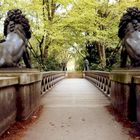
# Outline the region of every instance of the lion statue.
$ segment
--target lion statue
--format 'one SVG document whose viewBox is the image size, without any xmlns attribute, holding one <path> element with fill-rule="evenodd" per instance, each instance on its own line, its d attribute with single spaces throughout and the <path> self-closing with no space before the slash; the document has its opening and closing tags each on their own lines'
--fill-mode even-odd
<svg viewBox="0 0 140 140">
<path fill-rule="evenodd" d="M 120 67 L 126 67 L 127 59 L 128 56 L 131 62 L 131 66 L 134 67 L 139 67 L 140 65 L 140 10 L 136 7 L 128 7 L 126 11 L 121 18 L 119 26 L 118 36 L 121 40 L 122 49 L 121 52 L 121 62 Z"/>
<path fill-rule="evenodd" d="M 19 9 L 12 9 L 7 12 L 7 16 L 4 22 L 4 31 L 5 39 L 0 41 L 0 67 L 13 67 L 18 66 L 19 62 L 23 56 L 23 58 L 24 62 L 27 68 L 31 68 L 31 65 L 28 52 L 27 50 L 28 44 L 28 39 L 32 38 L 31 37 L 31 34 L 29 22 L 27 18 L 23 15 L 21 10 Z"/>
</svg>

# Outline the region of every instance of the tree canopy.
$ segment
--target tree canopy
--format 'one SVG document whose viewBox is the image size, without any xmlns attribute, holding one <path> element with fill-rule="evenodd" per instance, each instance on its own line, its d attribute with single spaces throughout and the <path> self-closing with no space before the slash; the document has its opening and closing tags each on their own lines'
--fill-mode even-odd
<svg viewBox="0 0 140 140">
<path fill-rule="evenodd" d="M 98 65 L 100 62 L 102 67 L 106 67 L 107 63 L 108 56 L 106 52 L 106 48 L 116 48 L 119 42 L 119 39 L 117 35 L 118 31 L 118 26 L 120 18 L 125 11 L 127 7 L 134 6 L 140 7 L 139 0 L 116 0 L 112 1 L 108 0 L 23 0 L 18 0 L 12 1 L 6 0 L 2 0 L 0 4 L 1 10 L 0 18 L 2 23 L 7 11 L 14 8 L 18 8 L 22 10 L 26 15 L 29 20 L 31 25 L 32 37 L 30 41 L 30 45 L 32 54 L 35 59 L 34 64 L 36 67 L 38 64 L 42 64 L 40 66 L 46 70 L 50 69 L 46 66 L 53 58 L 57 62 L 58 68 L 60 70 L 62 62 L 67 63 L 71 57 L 75 57 L 78 63 L 78 64 L 82 64 L 83 58 L 87 56 L 91 55 L 92 59 L 94 56 L 91 54 L 89 54 L 86 46 L 88 41 L 92 48 L 93 49 L 98 51 L 91 51 L 96 53 L 96 55 L 93 53 L 96 57 L 98 52 L 99 60 Z M 1 36 L 4 34 L 1 32 Z M 97 44 L 94 46 L 93 44 Z"/>
</svg>

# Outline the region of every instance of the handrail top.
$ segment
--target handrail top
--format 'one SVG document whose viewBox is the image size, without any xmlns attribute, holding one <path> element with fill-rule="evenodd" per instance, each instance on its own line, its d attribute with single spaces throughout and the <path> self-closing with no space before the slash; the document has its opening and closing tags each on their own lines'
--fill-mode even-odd
<svg viewBox="0 0 140 140">
<path fill-rule="evenodd" d="M 106 76 L 109 77 L 110 73 L 111 72 L 101 71 L 85 71 L 85 73 L 90 73 L 96 75 L 102 76 Z"/>
</svg>

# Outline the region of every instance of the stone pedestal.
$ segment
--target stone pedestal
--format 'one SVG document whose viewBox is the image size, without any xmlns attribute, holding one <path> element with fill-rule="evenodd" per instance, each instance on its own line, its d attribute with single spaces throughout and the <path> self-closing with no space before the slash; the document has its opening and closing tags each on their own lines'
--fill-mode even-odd
<svg viewBox="0 0 140 140">
<path fill-rule="evenodd" d="M 135 92 L 136 94 L 136 114 L 137 122 L 139 122 L 140 124 L 140 76 L 134 76 Z"/>
<path fill-rule="evenodd" d="M 18 78 L 16 77 L 0 77 L 0 135 L 8 129 L 11 124 L 15 122 L 17 112 L 16 105 L 16 90 L 15 86 L 18 84 Z"/>
<path fill-rule="evenodd" d="M 16 87 L 16 99 L 17 115 L 17 119 L 20 120 L 25 120 L 39 107 L 41 95 L 41 85 L 42 75 L 40 71 L 28 69 L 10 69 L 1 69 L 0 72 L 0 77 L 13 77 L 13 76 L 18 78 L 18 83 Z"/>
<path fill-rule="evenodd" d="M 135 89 L 134 76 L 139 76 L 140 74 L 140 70 L 134 69 L 132 70 L 115 70 L 110 73 L 111 87 L 111 102 L 114 108 L 116 108 L 122 115 L 131 120 L 136 120 L 136 96 Z"/>
<path fill-rule="evenodd" d="M 41 92 L 41 79 L 42 81 L 41 73 L 23 73 L 25 74 L 20 74 L 19 77 L 19 84 L 17 88 L 17 119 L 20 120 L 25 120 L 30 117 L 33 112 L 38 108 L 40 104 Z"/>
</svg>

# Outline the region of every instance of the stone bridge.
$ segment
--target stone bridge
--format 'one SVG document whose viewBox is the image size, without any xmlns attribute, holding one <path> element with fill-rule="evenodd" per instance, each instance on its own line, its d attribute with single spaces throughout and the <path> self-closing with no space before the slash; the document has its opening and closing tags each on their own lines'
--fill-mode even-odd
<svg viewBox="0 0 140 140">
<path fill-rule="evenodd" d="M 140 113 L 139 109 L 140 103 L 139 98 L 140 90 L 140 72 L 137 70 L 116 70 L 111 72 L 95 71 L 87 71 L 82 73 L 74 74 L 74 76 L 70 73 L 56 71 L 48 72 L 42 72 L 35 70 L 0 70 L 0 80 L 1 84 L 0 89 L 0 134 L 2 135 L 11 125 L 17 121 L 27 120 L 40 105 L 43 105 L 43 111 L 38 121 L 34 124 L 25 132 L 21 138 L 21 140 L 32 140 L 30 139 L 39 140 L 72 140 L 76 139 L 85 140 L 109 140 L 127 140 L 132 139 L 125 130 L 119 123 L 115 121 L 114 117 L 107 112 L 106 106 L 111 104 L 113 108 L 117 110 L 123 117 L 131 121 L 140 123 Z"/>
</svg>

